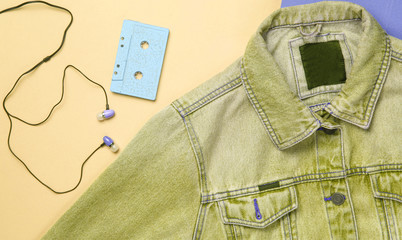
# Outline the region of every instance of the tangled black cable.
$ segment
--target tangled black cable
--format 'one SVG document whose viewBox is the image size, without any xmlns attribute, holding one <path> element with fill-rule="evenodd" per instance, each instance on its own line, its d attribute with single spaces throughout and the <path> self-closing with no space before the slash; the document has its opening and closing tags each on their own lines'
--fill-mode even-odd
<svg viewBox="0 0 402 240">
<path fill-rule="evenodd" d="M 89 78 L 81 71 L 73 65 L 69 65 L 65 67 L 62 80 L 62 87 L 61 96 L 59 100 L 51 109 L 49 113 L 45 119 L 37 123 L 31 123 L 20 118 L 12 114 L 8 111 L 6 107 L 6 103 L 7 99 L 14 90 L 21 79 L 26 75 L 30 73 L 36 69 L 44 63 L 47 62 L 55 55 L 59 52 L 64 44 L 67 33 L 73 21 L 73 16 L 71 12 L 67 9 L 63 7 L 51 4 L 47 2 L 43 1 L 28 1 L 16 6 L 0 11 L 0 14 L 8 12 L 22 7 L 29 4 L 39 3 L 47 5 L 51 7 L 63 10 L 69 13 L 70 17 L 70 21 L 65 30 L 60 45 L 53 53 L 46 57 L 35 65 L 32 68 L 20 75 L 9 92 L 8 92 L 3 101 L 3 108 L 6 113 L 9 120 L 10 124 L 7 141 L 9 150 L 25 167 L 31 175 L 43 185 L 53 192 L 58 194 L 62 194 L 70 192 L 76 189 L 81 182 L 83 174 L 83 169 L 85 164 L 93 154 L 106 144 L 104 142 L 94 150 L 84 161 L 81 166 L 81 172 L 79 180 L 77 184 L 72 188 L 68 190 L 64 191 L 57 191 L 52 188 L 40 180 L 29 168 L 24 161 L 20 159 L 12 149 L 10 142 L 13 124 L 12 118 L 13 118 L 31 126 L 37 126 L 47 121 L 51 115 L 56 106 L 60 104 L 63 99 L 64 95 L 64 84 L 65 80 L 66 70 L 71 67 L 77 71 L 89 81 L 94 84 L 102 88 L 105 96 L 106 102 L 106 109 L 109 110 L 108 98 L 105 89 L 99 84 L 95 82 Z"/>
</svg>

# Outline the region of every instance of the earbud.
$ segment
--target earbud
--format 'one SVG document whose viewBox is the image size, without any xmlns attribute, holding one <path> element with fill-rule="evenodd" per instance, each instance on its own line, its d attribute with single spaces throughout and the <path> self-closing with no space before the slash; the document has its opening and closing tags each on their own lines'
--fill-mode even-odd
<svg viewBox="0 0 402 240">
<path fill-rule="evenodd" d="M 109 149 L 113 152 L 117 152 L 119 149 L 119 148 L 110 137 L 106 136 L 105 137 L 104 135 L 103 140 L 105 144 L 106 145 L 111 148 Z"/>
<path fill-rule="evenodd" d="M 108 110 L 104 110 L 103 112 L 97 114 L 97 118 L 99 121 L 103 121 L 104 119 L 108 119 L 114 116 L 115 115 L 115 111 L 110 109 L 106 109 Z"/>
</svg>

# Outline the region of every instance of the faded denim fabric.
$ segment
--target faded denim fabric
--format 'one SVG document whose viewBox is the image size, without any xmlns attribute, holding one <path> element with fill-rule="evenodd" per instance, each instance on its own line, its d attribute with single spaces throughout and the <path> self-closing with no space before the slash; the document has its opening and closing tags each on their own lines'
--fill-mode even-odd
<svg viewBox="0 0 402 240">
<path fill-rule="evenodd" d="M 325 239 L 402 239 L 402 41 L 387 34 L 370 14 L 361 6 L 345 2 L 320 2 L 312 4 L 279 9 L 262 23 L 247 45 L 244 55 L 224 71 L 172 103 L 151 119 L 135 137 L 118 158 L 48 232 L 43 239 Z M 345 83 L 325 84 L 308 89 L 299 48 L 309 43 L 319 43 L 337 41 L 343 56 L 346 79 Z"/>
</svg>

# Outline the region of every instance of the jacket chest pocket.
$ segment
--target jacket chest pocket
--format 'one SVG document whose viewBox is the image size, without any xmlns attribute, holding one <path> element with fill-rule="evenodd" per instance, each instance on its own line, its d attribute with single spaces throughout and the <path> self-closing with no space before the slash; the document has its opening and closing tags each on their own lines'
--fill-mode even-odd
<svg viewBox="0 0 402 240">
<path fill-rule="evenodd" d="M 225 226 L 228 239 L 296 239 L 296 225 L 294 211 L 298 205 L 295 187 L 290 187 L 256 194 L 247 196 L 227 199 L 218 202 L 220 212 L 223 223 Z"/>
<path fill-rule="evenodd" d="M 402 173 L 391 173 L 382 173 L 371 175 L 371 181 L 373 193 L 380 223 L 384 239 L 402 239 Z"/>
</svg>

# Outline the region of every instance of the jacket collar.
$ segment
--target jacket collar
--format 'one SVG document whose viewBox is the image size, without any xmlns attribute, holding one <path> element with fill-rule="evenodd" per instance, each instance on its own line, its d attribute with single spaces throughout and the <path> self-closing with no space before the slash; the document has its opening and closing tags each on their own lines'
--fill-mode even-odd
<svg viewBox="0 0 402 240">
<path fill-rule="evenodd" d="M 386 33 L 372 16 L 362 7 L 353 3 L 341 2 L 320 2 L 316 3 L 280 9 L 264 20 L 248 44 L 243 59 L 241 68 L 243 83 L 246 89 L 249 99 L 253 105 L 276 147 L 281 150 L 291 147 L 309 136 L 323 124 L 322 118 L 314 113 L 292 92 L 287 84 L 283 74 L 266 46 L 266 32 L 274 28 L 285 27 L 295 27 L 303 25 L 336 21 L 344 21 L 360 19 L 362 23 L 362 32 L 356 56 L 349 75 L 340 92 L 324 108 L 328 113 L 337 118 L 365 129 L 369 128 L 376 104 L 386 76 L 390 61 L 390 42 Z"/>
</svg>

